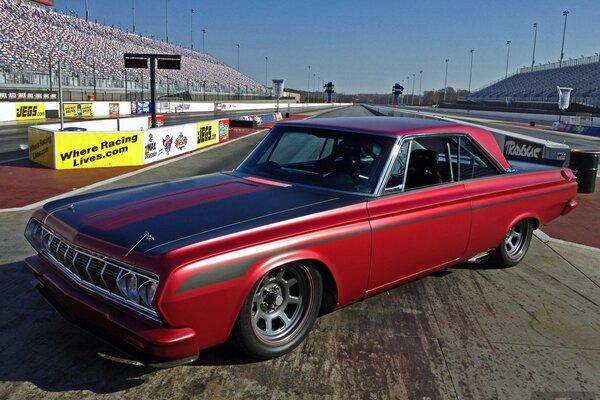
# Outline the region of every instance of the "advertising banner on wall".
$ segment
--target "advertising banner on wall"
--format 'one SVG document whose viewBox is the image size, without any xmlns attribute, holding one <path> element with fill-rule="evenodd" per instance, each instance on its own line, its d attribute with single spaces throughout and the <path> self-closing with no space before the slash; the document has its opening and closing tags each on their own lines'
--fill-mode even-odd
<svg viewBox="0 0 600 400">
<path fill-rule="evenodd" d="M 29 159 L 32 161 L 50 168 L 54 168 L 54 135 L 52 131 L 40 129 L 33 127 L 29 127 L 28 132 L 28 143 Z"/>
<path fill-rule="evenodd" d="M 151 113 L 151 102 L 149 101 L 135 101 L 131 102 L 131 113 L 134 114 L 146 114 Z"/>
<path fill-rule="evenodd" d="M 164 126 L 164 115 L 157 115 L 156 118 L 156 127 L 159 127 Z M 150 128 L 151 124 L 151 116 L 149 116 L 148 119 L 148 125 Z"/>
<path fill-rule="evenodd" d="M 144 142 L 144 164 L 148 164 L 153 162 L 180 155 L 196 149 L 196 135 L 195 124 L 187 124 L 171 127 L 164 127 L 152 129 L 143 132 Z"/>
<path fill-rule="evenodd" d="M 120 113 L 119 103 L 109 103 L 109 115 L 112 116 L 118 116 Z"/>
<path fill-rule="evenodd" d="M 533 142 L 522 140 L 507 136 L 505 140 L 504 147 L 504 154 L 507 156 L 513 156 L 533 158 L 543 158 L 544 150 L 544 145 Z"/>
<path fill-rule="evenodd" d="M 92 103 L 63 103 L 64 116 L 69 117 L 93 117 L 92 108 Z"/>
<path fill-rule="evenodd" d="M 215 120 L 196 124 L 197 142 L 197 148 L 202 148 L 218 143 L 217 128 L 218 130 L 217 121 Z"/>
<path fill-rule="evenodd" d="M 143 165 L 143 141 L 141 132 L 77 132 L 69 133 L 61 132 L 54 135 L 56 160 L 54 168 L 59 169 L 90 168 L 122 166 Z"/>
<path fill-rule="evenodd" d="M 17 121 L 37 119 L 46 119 L 45 107 L 45 103 L 18 103 L 15 105 L 16 109 L 16 119 Z"/>
<path fill-rule="evenodd" d="M 224 142 L 229 140 L 229 130 L 230 128 L 229 119 L 221 119 L 217 121 L 218 127 L 218 142 Z"/>
</svg>

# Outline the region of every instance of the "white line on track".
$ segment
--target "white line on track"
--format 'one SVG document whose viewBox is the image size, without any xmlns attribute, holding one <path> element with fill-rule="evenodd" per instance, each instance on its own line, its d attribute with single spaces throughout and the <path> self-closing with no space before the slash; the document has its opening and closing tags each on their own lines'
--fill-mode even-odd
<svg viewBox="0 0 600 400">
<path fill-rule="evenodd" d="M 25 206 L 5 209 L 0 209 L 0 213 L 24 211 L 28 211 L 37 208 L 50 201 L 57 200 L 79 194 L 92 189 L 127 178 L 131 177 L 150 170 L 168 165 L 170 164 L 198 154 L 244 139 L 265 131 L 268 129 L 264 129 L 223 143 L 221 143 L 180 156 L 172 159 L 156 163 L 138 170 L 101 181 L 46 199 Z"/>
<path fill-rule="evenodd" d="M 0 164 L 5 164 L 10 162 L 24 160 L 28 159 L 28 157 L 19 157 L 21 158 L 15 158 L 6 160 L 2 160 L 1 159 Z"/>
</svg>

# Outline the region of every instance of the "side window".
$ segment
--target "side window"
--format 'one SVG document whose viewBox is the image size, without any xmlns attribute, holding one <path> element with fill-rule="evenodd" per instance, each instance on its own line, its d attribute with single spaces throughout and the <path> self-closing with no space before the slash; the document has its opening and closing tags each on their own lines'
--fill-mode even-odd
<svg viewBox="0 0 600 400">
<path fill-rule="evenodd" d="M 459 180 L 459 140 L 458 136 L 453 138 L 449 138 L 445 140 L 445 143 L 447 148 L 447 152 L 449 155 L 450 163 L 449 168 L 450 166 L 451 181 L 455 182 Z"/>
<path fill-rule="evenodd" d="M 408 164 L 405 189 L 410 189 L 424 187 L 452 181 L 452 172 L 448 160 L 446 141 L 444 138 L 433 138 L 413 139 L 408 159 Z"/>
<path fill-rule="evenodd" d="M 459 179 L 464 180 L 473 179 L 488 176 L 498 175 L 499 173 L 487 159 L 483 155 L 478 148 L 473 145 L 469 139 L 465 137 L 460 137 L 460 148 L 459 152 L 460 156 L 459 173 Z"/>
<path fill-rule="evenodd" d="M 411 143 L 411 141 L 405 141 L 402 145 L 397 158 L 392 167 L 391 173 L 387 183 L 385 187 L 385 191 L 392 192 L 402 190 L 404 182 L 404 178 L 406 169 L 406 164 Z"/>
</svg>

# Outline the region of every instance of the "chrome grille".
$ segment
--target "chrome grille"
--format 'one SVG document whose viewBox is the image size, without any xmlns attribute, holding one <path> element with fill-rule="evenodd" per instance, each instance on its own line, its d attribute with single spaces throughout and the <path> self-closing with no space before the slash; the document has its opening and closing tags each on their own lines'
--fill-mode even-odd
<svg viewBox="0 0 600 400">
<path fill-rule="evenodd" d="M 29 233 L 37 229 L 42 233 L 36 238 L 30 235 L 29 239 L 37 242 L 37 250 L 78 283 L 94 291 L 135 309 L 158 320 L 158 317 L 151 304 L 146 304 L 142 301 L 136 302 L 130 300 L 118 284 L 119 277 L 124 274 L 135 274 L 140 287 L 149 282 L 154 282 L 158 285 L 158 279 L 110 261 L 100 256 L 94 255 L 69 243 L 35 221 L 32 227 L 28 227 Z"/>
</svg>

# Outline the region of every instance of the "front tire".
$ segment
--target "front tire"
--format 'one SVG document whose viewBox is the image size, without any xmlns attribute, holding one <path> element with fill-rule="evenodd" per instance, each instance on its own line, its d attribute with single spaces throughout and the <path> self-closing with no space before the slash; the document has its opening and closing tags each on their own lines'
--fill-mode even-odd
<svg viewBox="0 0 600 400">
<path fill-rule="evenodd" d="M 492 254 L 492 261 L 501 267 L 506 268 L 512 267 L 520 263 L 527 253 L 533 234 L 534 222 L 530 219 L 524 219 L 513 226 L 508 232 L 500 245 Z"/>
<path fill-rule="evenodd" d="M 270 359 L 288 353 L 301 343 L 312 327 L 320 309 L 323 288 L 322 279 L 318 271 L 310 263 L 302 262 L 296 262 L 278 267 L 265 274 L 253 287 L 243 305 L 230 338 L 231 343 L 238 349 L 254 358 L 263 359 Z"/>
</svg>

